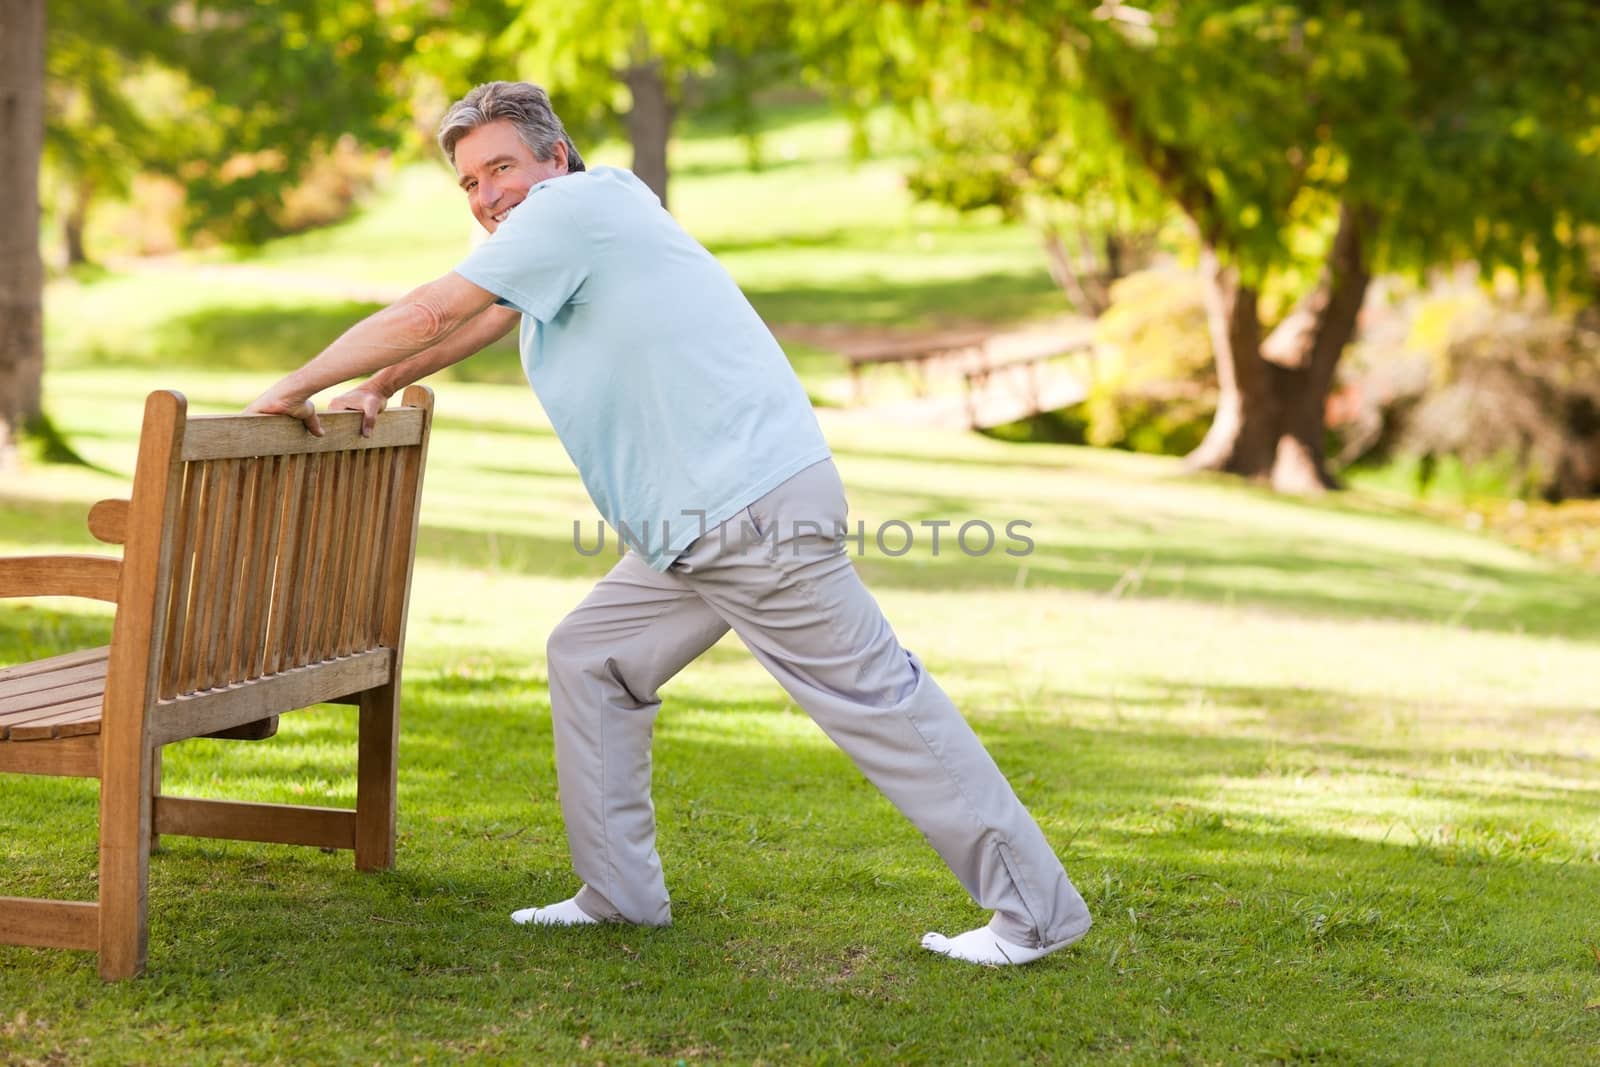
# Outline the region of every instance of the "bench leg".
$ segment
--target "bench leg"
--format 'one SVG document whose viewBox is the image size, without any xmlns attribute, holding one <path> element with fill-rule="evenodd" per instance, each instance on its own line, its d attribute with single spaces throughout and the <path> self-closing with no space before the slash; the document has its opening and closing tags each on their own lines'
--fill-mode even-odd
<svg viewBox="0 0 1600 1067">
<path fill-rule="evenodd" d="M 104 980 L 120 980 L 138 975 L 146 968 L 148 943 L 147 904 L 149 853 L 151 831 L 153 749 L 143 744 L 135 759 L 107 761 L 101 786 L 99 904 L 99 973 Z"/>
<path fill-rule="evenodd" d="M 395 860 L 399 692 L 398 681 L 362 692 L 359 702 L 358 777 L 357 783 L 355 865 L 359 870 L 379 870 L 393 868 Z"/>
<path fill-rule="evenodd" d="M 163 747 L 157 746 L 152 750 L 151 763 L 151 783 L 149 791 L 153 805 L 155 798 L 159 797 L 161 790 Z M 160 837 L 152 817 L 149 839 L 149 850 L 152 854 L 159 850 L 160 844 Z"/>
</svg>

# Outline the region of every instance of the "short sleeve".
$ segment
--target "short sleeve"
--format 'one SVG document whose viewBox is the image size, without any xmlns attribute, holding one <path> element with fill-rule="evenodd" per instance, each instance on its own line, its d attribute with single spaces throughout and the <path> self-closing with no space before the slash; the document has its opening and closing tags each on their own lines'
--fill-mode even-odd
<svg viewBox="0 0 1600 1067">
<path fill-rule="evenodd" d="M 575 296 L 588 275 L 592 246 L 584 237 L 567 196 L 546 186 L 536 186 L 489 238 L 477 247 L 454 269 L 458 275 L 501 298 L 501 302 L 542 322 L 548 322 Z"/>
</svg>

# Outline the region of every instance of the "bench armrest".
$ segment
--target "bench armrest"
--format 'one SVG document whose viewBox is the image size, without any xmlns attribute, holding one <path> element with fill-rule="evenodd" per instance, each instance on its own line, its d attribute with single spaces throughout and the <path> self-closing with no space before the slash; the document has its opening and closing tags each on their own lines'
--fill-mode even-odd
<svg viewBox="0 0 1600 1067">
<path fill-rule="evenodd" d="M 37 556 L 0 557 L 0 598 L 15 597 L 60 596 L 80 597 L 116 603 L 120 576 L 121 560 L 115 557 L 95 555 Z"/>
</svg>

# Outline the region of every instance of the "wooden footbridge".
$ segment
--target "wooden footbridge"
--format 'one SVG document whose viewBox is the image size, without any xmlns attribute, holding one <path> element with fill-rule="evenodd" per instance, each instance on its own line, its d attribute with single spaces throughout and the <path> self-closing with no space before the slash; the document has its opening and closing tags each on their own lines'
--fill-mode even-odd
<svg viewBox="0 0 1600 1067">
<path fill-rule="evenodd" d="M 1003 333 L 963 332 L 917 337 L 888 338 L 839 344 L 850 367 L 852 405 L 893 420 L 956 429 L 984 429 L 1066 407 L 1084 400 L 1092 373 L 1093 350 L 1088 322 L 1075 322 Z M 898 366 L 908 372 L 915 392 L 913 398 L 876 403 L 870 397 L 874 369 Z"/>
</svg>

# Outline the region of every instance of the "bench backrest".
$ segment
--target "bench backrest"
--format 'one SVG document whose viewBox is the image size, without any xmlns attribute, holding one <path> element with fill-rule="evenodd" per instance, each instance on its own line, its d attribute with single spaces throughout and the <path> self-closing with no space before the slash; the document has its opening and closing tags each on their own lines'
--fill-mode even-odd
<svg viewBox="0 0 1600 1067">
<path fill-rule="evenodd" d="M 108 674 L 105 716 L 108 749 L 112 734 L 164 743 L 369 689 L 398 676 L 418 520 L 421 482 L 432 415 L 432 393 L 413 386 L 399 408 L 381 414 L 371 437 L 359 436 L 359 413 L 323 414 L 324 437 L 312 437 L 298 421 L 279 416 L 188 416 L 182 394 L 158 391 L 147 400 L 139 457 L 125 528 L 126 541 Z"/>
</svg>

